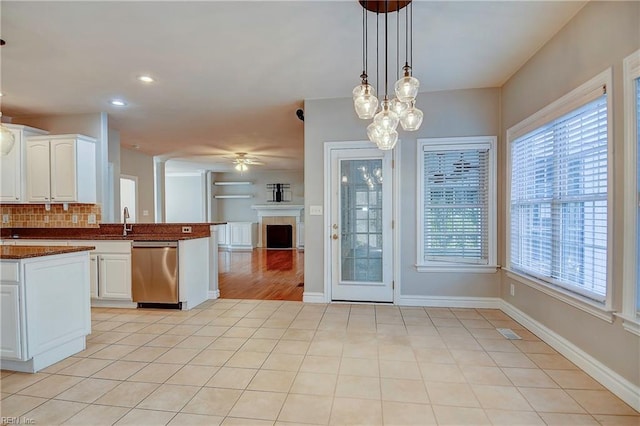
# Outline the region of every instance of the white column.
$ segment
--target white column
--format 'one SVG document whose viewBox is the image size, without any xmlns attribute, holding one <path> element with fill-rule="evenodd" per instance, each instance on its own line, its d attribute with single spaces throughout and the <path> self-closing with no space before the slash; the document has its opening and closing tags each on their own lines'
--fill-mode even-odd
<svg viewBox="0 0 640 426">
<path fill-rule="evenodd" d="M 155 214 L 155 223 L 161 223 L 165 221 L 166 214 L 165 207 L 165 165 L 167 161 L 154 156 L 154 192 Z"/>
</svg>

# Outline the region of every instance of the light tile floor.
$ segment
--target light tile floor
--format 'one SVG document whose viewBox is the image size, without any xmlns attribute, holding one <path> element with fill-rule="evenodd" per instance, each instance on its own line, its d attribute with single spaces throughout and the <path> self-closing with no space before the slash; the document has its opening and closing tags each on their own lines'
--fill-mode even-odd
<svg viewBox="0 0 640 426">
<path fill-rule="evenodd" d="M 1 414 L 5 423 L 32 418 L 35 424 L 230 425 L 338 424 L 561 425 L 575 424 L 640 425 L 640 415 L 542 341 L 499 310 L 430 308 L 339 304 L 321 305 L 293 302 L 244 300 L 212 300 L 191 311 L 92 309 L 93 329 L 86 350 L 34 375 L 1 371 Z M 513 328 L 523 340 L 508 341 L 496 331 L 496 327 Z"/>
</svg>

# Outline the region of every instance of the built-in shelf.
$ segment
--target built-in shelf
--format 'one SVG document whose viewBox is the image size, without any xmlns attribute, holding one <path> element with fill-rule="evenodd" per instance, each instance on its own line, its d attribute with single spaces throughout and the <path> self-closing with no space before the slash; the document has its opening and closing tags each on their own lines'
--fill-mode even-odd
<svg viewBox="0 0 640 426">
<path fill-rule="evenodd" d="M 252 195 L 215 195 L 214 198 L 219 199 L 234 199 L 232 198 L 238 199 L 242 198 L 246 199 L 248 198 L 252 198 Z"/>
<path fill-rule="evenodd" d="M 219 182 L 214 182 L 214 185 L 220 186 L 239 185 L 251 185 L 252 183 L 253 182 L 243 181 L 221 181 Z"/>
</svg>

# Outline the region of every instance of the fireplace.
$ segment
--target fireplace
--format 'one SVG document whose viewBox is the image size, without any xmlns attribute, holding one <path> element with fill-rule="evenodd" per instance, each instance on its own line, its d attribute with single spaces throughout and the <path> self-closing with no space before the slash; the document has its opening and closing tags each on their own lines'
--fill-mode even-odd
<svg viewBox="0 0 640 426">
<path fill-rule="evenodd" d="M 293 248 L 293 229 L 292 225 L 266 225 L 266 244 L 267 248 L 276 249 L 289 249 Z"/>
<path fill-rule="evenodd" d="M 293 205 L 286 203 L 279 203 L 275 202 L 270 204 L 256 205 L 251 206 L 257 213 L 259 221 L 258 232 L 258 247 L 269 248 L 267 244 L 267 226 L 272 225 L 289 225 L 291 228 L 291 244 L 290 248 L 296 248 L 303 250 L 303 244 L 300 239 L 299 233 L 303 225 L 300 221 L 304 207 L 303 205 Z"/>
</svg>

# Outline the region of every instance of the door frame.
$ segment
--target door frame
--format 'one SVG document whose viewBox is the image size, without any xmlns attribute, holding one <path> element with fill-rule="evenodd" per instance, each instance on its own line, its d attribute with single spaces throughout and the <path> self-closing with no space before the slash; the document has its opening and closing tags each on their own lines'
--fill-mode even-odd
<svg viewBox="0 0 640 426">
<path fill-rule="evenodd" d="M 350 149 L 370 149 L 375 147 L 371 141 L 346 141 L 324 142 L 324 229 L 323 233 L 324 263 L 324 303 L 332 303 L 332 288 L 331 284 L 332 274 L 332 265 L 330 237 L 331 233 L 331 213 L 334 201 L 331 196 L 331 179 L 332 173 L 331 154 L 333 150 Z M 391 212 L 393 224 L 392 231 L 392 279 L 394 283 L 392 304 L 396 305 L 400 299 L 400 287 L 399 241 L 400 231 L 399 214 L 400 172 L 398 167 L 400 155 L 400 140 L 391 154 L 392 164 L 392 177 L 393 181 L 391 187 L 392 194 L 391 207 Z M 366 302 L 348 302 L 350 303 L 364 303 Z"/>
</svg>

